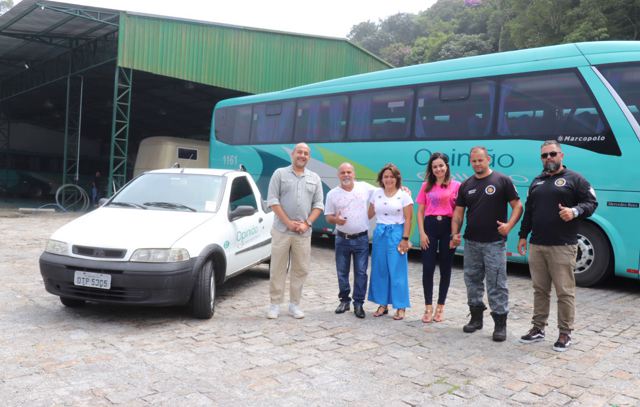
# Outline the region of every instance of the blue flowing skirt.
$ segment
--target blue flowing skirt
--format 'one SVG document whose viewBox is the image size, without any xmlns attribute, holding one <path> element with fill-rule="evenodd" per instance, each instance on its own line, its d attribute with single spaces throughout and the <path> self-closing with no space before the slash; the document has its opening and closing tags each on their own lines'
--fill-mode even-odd
<svg viewBox="0 0 640 407">
<path fill-rule="evenodd" d="M 410 307 L 408 277 L 408 254 L 403 255 L 398 252 L 397 247 L 401 240 L 404 229 L 404 224 L 395 224 L 391 225 L 377 224 L 373 234 L 371 270 L 368 300 L 381 305 L 391 304 L 395 309 L 406 308 Z"/>
</svg>

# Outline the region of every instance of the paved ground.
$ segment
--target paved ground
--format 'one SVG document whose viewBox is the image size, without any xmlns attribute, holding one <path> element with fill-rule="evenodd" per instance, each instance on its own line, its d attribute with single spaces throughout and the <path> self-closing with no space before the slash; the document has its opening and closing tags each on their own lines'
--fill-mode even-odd
<svg viewBox="0 0 640 407">
<path fill-rule="evenodd" d="M 619 279 L 595 289 L 578 289 L 578 316 L 573 348 L 562 354 L 550 349 L 557 334 L 553 317 L 546 342 L 529 345 L 518 344 L 517 337 L 528 329 L 531 309 L 530 281 L 526 267 L 510 265 L 511 310 L 506 343 L 491 342 L 492 323 L 485 318 L 485 330 L 465 335 L 460 328 L 467 320 L 466 298 L 459 263 L 455 270 L 443 324 L 421 324 L 422 300 L 420 262 L 412 255 L 409 272 L 413 307 L 404 321 L 370 317 L 375 306 L 366 303 L 367 319 L 358 321 L 352 314 L 335 315 L 337 285 L 330 246 L 322 242 L 313 243 L 313 269 L 304 290 L 303 307 L 307 316 L 299 321 L 285 315 L 274 321 L 263 318 L 269 289 L 267 269 L 257 269 L 230 281 L 220 290 L 214 318 L 208 321 L 192 320 L 183 308 L 139 308 L 90 305 L 80 309 L 68 309 L 44 290 L 38 268 L 38 257 L 49 234 L 70 219 L 70 215 L 34 215 L 19 217 L 0 212 L 0 361 L 0 397 L 3 405 L 167 405 L 241 406 L 246 405 L 311 406 L 343 405 L 366 406 L 447 405 L 553 405 L 607 406 L 640 405 L 640 282 Z"/>
</svg>

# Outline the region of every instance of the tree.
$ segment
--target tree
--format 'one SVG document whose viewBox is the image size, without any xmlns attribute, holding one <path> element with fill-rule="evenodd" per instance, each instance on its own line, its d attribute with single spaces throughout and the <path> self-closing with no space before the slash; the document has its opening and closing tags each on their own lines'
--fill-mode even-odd
<svg viewBox="0 0 640 407">
<path fill-rule="evenodd" d="M 356 43 L 361 43 L 369 37 L 374 36 L 378 31 L 378 27 L 376 23 L 369 21 L 365 21 L 367 22 L 362 22 L 356 25 L 352 26 L 351 30 L 347 36 L 348 39 Z"/>
<path fill-rule="evenodd" d="M 447 41 L 449 39 L 450 35 L 438 32 L 426 37 L 421 37 L 416 40 L 411 48 L 410 54 L 406 60 L 407 65 L 418 64 L 424 63 L 436 60 L 436 56 L 440 51 L 442 47 Z"/>
<path fill-rule="evenodd" d="M 380 55 L 384 60 L 388 62 L 397 67 L 407 65 L 407 60 L 412 50 L 411 46 L 402 43 L 396 42 L 382 49 Z"/>
<path fill-rule="evenodd" d="M 389 17 L 381 22 L 379 26 L 380 31 L 388 34 L 396 43 L 411 44 L 418 36 L 420 32 L 420 27 L 418 23 L 416 14 L 404 13 L 399 13 Z"/>
<path fill-rule="evenodd" d="M 400 13 L 375 23 L 368 21 L 354 26 L 348 36 L 351 40 L 373 53 L 379 55 L 397 66 L 421 63 L 448 58 L 559 44 L 570 42 L 610 40 L 640 40 L 640 0 L 439 0 L 428 9 L 416 14 Z"/>
<path fill-rule="evenodd" d="M 636 40 L 640 39 L 640 0 L 610 0 L 605 2 L 600 2 L 599 7 L 603 14 L 607 19 L 607 27 L 611 39 L 628 40 Z"/>
<path fill-rule="evenodd" d="M 600 7 L 600 2 L 596 0 L 583 0 L 580 7 L 575 8 L 567 14 L 567 19 L 570 30 L 564 37 L 563 42 L 570 42 L 593 41 L 605 40 L 610 37 L 607 25 L 607 19 Z"/>
<path fill-rule="evenodd" d="M 442 46 L 440 50 L 435 57 L 435 60 L 441 60 L 471 56 L 492 53 L 492 46 L 483 35 L 477 35 L 457 34 L 450 37 Z"/>
<path fill-rule="evenodd" d="M 3 14 L 13 7 L 13 0 L 0 0 L 0 15 Z"/>
<path fill-rule="evenodd" d="M 353 26 L 347 38 L 362 47 L 376 55 L 380 55 L 382 49 L 392 44 L 393 40 L 392 36 L 388 33 L 380 30 L 377 24 L 370 21 L 367 21 Z"/>
</svg>

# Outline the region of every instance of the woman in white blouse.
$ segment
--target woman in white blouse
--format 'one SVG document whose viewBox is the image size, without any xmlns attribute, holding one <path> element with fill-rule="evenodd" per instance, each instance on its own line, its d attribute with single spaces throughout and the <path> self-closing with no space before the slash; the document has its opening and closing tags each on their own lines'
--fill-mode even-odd
<svg viewBox="0 0 640 407">
<path fill-rule="evenodd" d="M 381 188 L 376 189 L 371 195 L 369 209 L 369 218 L 376 216 L 376 227 L 373 234 L 371 272 L 368 300 L 380 304 L 373 316 L 378 317 L 388 313 L 388 305 L 390 304 L 397 310 L 393 319 L 398 320 L 404 319 L 406 307 L 410 307 L 408 279 L 408 266 L 407 253 L 410 247 L 409 238 L 412 224 L 413 202 L 409 194 L 402 190 L 402 180 L 400 172 L 394 164 L 386 164 L 378 174 L 377 181 Z"/>
</svg>

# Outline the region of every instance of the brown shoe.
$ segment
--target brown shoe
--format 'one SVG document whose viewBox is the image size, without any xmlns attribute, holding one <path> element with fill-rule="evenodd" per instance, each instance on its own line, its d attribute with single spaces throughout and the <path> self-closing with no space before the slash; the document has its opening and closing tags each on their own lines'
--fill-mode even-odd
<svg viewBox="0 0 640 407">
<path fill-rule="evenodd" d="M 443 320 L 444 304 L 438 304 L 435 310 L 433 320 L 435 322 L 442 322 Z"/>
<path fill-rule="evenodd" d="M 425 306 L 425 311 L 421 320 L 422 320 L 423 323 L 430 323 L 432 322 L 433 308 L 431 304 Z"/>
</svg>

